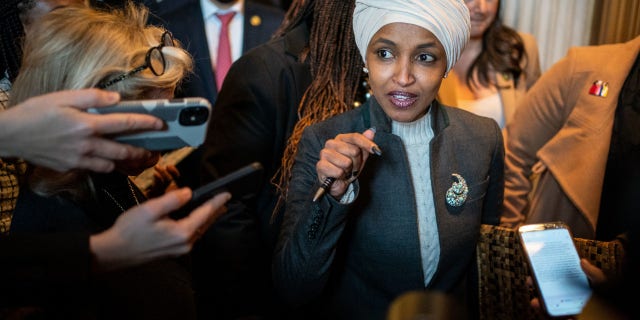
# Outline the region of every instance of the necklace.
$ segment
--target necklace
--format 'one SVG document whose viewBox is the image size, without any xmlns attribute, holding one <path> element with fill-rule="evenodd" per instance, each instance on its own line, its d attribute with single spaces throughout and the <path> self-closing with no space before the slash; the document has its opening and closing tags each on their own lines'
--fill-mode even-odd
<svg viewBox="0 0 640 320">
<path fill-rule="evenodd" d="M 107 196 L 120 208 L 122 212 L 125 212 L 126 210 L 106 188 L 102 188 L 102 189 Z M 137 197 L 133 187 L 130 179 L 128 177 L 127 179 L 127 183 L 131 192 L 132 196 L 136 203 L 136 205 L 139 205 L 139 201 Z"/>
</svg>

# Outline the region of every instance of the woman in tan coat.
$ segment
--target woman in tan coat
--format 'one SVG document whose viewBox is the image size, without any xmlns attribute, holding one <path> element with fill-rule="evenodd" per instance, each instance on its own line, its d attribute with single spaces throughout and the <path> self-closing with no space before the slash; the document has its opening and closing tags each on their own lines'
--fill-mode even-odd
<svg viewBox="0 0 640 320">
<path fill-rule="evenodd" d="M 568 54 L 543 75 L 522 101 L 506 129 L 506 159 L 504 212 L 501 221 L 505 226 L 559 220 L 569 225 L 575 237 L 595 239 L 608 241 L 627 230 L 632 214 L 640 211 L 640 171 L 637 160 L 640 156 L 640 135 L 636 127 L 640 124 L 640 99 L 635 98 L 639 87 L 640 59 L 640 36 L 626 43 L 569 49 Z"/>
</svg>

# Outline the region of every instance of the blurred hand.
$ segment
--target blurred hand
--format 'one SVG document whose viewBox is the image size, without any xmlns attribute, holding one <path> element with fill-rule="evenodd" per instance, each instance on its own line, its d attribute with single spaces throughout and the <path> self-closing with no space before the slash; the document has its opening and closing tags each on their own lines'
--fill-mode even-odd
<svg viewBox="0 0 640 320">
<path fill-rule="evenodd" d="M 176 181 L 180 176 L 180 172 L 175 165 L 159 165 L 154 166 L 153 182 L 148 190 L 145 191 L 145 195 L 149 198 L 157 197 L 167 192 L 178 189 Z"/>
<path fill-rule="evenodd" d="M 592 287 L 604 284 L 607 280 L 605 273 L 599 268 L 590 263 L 589 260 L 583 258 L 579 261 L 582 269 L 585 273 L 590 282 L 591 286 Z"/>
<path fill-rule="evenodd" d="M 604 284 L 607 280 L 605 273 L 599 268 L 590 263 L 589 260 L 582 258 L 580 261 L 581 268 L 585 273 L 590 282 L 591 287 Z M 531 307 L 536 310 L 540 318 L 544 319 L 548 318 L 543 311 L 538 297 L 534 297 L 530 302 Z M 526 280 L 527 286 L 532 290 L 534 287 L 533 279 L 529 276 Z M 572 317 L 567 319 L 573 319 Z"/>
<path fill-rule="evenodd" d="M 156 151 L 151 151 L 146 153 L 141 157 L 136 159 L 118 160 L 114 161 L 116 170 L 126 175 L 131 176 L 136 176 L 140 174 L 145 170 L 149 168 L 153 167 L 158 163 L 161 158 L 161 153 Z"/>
<path fill-rule="evenodd" d="M 168 215 L 188 202 L 192 194 L 191 189 L 183 188 L 168 193 L 161 197 L 150 200 L 128 210 L 119 217 L 111 228 L 101 233 L 90 237 L 90 246 L 95 258 L 97 270 L 104 271 L 141 264 L 156 259 L 179 256 L 189 252 L 195 242 L 226 209 L 223 205 L 232 197 L 228 192 L 220 193 L 194 210 L 186 217 L 176 221 Z"/>
<path fill-rule="evenodd" d="M 115 160 L 142 160 L 151 158 L 149 151 L 104 138 L 102 136 L 141 130 L 160 130 L 163 126 L 162 120 L 149 115 L 135 114 L 118 114 L 100 115 L 83 112 L 87 108 L 108 106 L 118 102 L 120 98 L 117 93 L 93 89 L 62 91 L 35 97 L 27 100 L 0 113 L 0 157 L 19 157 L 38 165 L 62 172 L 72 169 L 86 169 L 98 172 L 111 172 L 115 167 Z"/>
<path fill-rule="evenodd" d="M 338 199 L 342 197 L 346 191 L 349 184 L 354 181 L 362 170 L 370 154 L 379 152 L 378 146 L 372 141 L 375 134 L 375 130 L 369 129 L 362 133 L 339 134 L 334 139 L 330 139 L 325 142 L 325 146 L 320 152 L 320 160 L 317 162 L 316 167 L 318 178 L 321 183 L 328 177 L 332 177 L 336 179 L 331 186 L 329 192 L 333 197 Z"/>
</svg>

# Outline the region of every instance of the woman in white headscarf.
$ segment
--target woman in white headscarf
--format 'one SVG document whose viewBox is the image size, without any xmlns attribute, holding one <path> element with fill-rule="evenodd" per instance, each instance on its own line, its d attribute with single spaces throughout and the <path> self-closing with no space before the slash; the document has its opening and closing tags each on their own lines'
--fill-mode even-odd
<svg viewBox="0 0 640 320">
<path fill-rule="evenodd" d="M 503 143 L 500 129 L 494 120 L 479 117 L 463 110 L 441 105 L 435 98 L 439 86 L 459 57 L 469 37 L 469 12 L 462 0 L 357 0 L 353 20 L 356 43 L 364 60 L 373 94 L 372 99 L 363 106 L 307 128 L 299 143 L 286 200 L 286 211 L 274 259 L 274 281 L 283 298 L 307 318 L 340 319 L 384 319 L 390 302 L 405 291 L 425 289 L 444 293 L 462 307 L 451 310 L 472 317 L 477 310 L 473 297 L 477 292 L 474 269 L 474 255 L 480 224 L 498 224 L 503 190 Z"/>
</svg>

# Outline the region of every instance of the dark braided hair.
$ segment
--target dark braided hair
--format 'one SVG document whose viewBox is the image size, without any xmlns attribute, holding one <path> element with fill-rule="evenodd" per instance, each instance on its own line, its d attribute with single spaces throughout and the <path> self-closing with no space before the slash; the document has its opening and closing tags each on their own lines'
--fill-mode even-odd
<svg viewBox="0 0 640 320">
<path fill-rule="evenodd" d="M 11 81 L 15 80 L 19 70 L 22 56 L 22 41 L 24 37 L 24 29 L 20 19 L 21 10 L 19 6 L 31 6 L 35 3 L 33 1 L 17 0 L 2 0 L 0 3 L 0 63 L 0 78 L 5 76 L 5 72 Z"/>
<path fill-rule="evenodd" d="M 476 83 L 473 77 L 474 72 L 477 72 L 479 85 L 487 87 L 492 83 L 489 74 L 490 69 L 498 72 L 511 74 L 514 80 L 515 85 L 517 86 L 519 77 L 524 71 L 522 61 L 527 58 L 523 41 L 519 34 L 513 29 L 503 24 L 499 16 L 501 2 L 498 2 L 497 14 L 494 20 L 484 33 L 482 39 L 482 45 L 483 49 L 479 55 L 472 64 L 466 76 L 466 82 L 469 87 Z"/>
<path fill-rule="evenodd" d="M 355 0 L 300 0 L 294 2 L 289 10 L 296 10 L 297 16 L 291 17 L 283 23 L 284 31 L 291 29 L 311 17 L 312 23 L 310 34 L 308 56 L 313 81 L 305 92 L 298 107 L 298 116 L 300 120 L 296 123 L 283 155 L 281 167 L 272 180 L 280 194 L 274 213 L 283 205 L 287 195 L 287 191 L 298 143 L 304 129 L 308 126 L 349 110 L 353 109 L 357 91 L 361 81 L 363 62 L 355 43 L 352 25 L 352 16 L 355 5 Z"/>
</svg>

